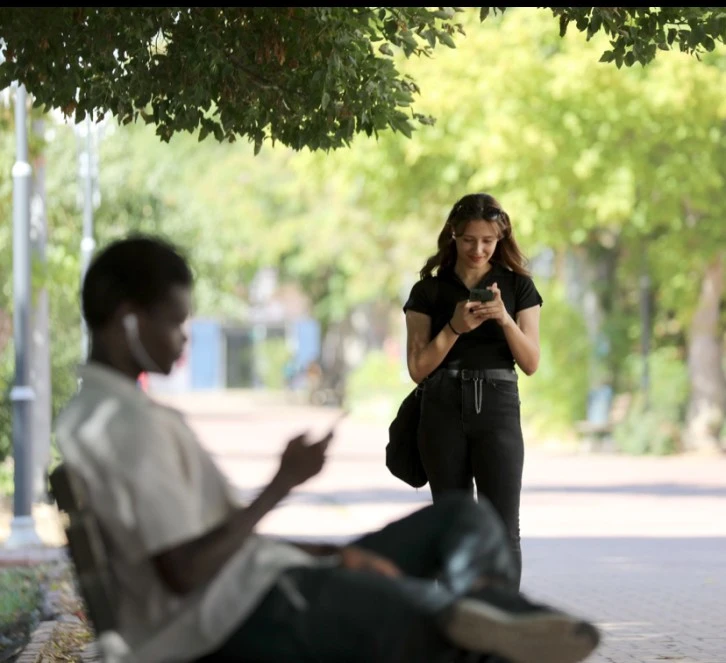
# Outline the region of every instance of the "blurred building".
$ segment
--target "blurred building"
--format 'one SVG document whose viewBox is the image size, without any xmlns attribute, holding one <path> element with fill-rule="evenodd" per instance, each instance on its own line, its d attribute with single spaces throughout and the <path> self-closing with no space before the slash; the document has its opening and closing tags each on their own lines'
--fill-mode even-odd
<svg viewBox="0 0 726 663">
<path fill-rule="evenodd" d="M 163 393 L 240 388 L 268 388 L 271 384 L 295 388 L 295 379 L 305 375 L 311 365 L 319 361 L 321 353 L 321 325 L 310 315 L 310 306 L 304 294 L 295 286 L 279 285 L 275 269 L 260 270 L 250 286 L 248 313 L 243 321 L 231 321 L 213 318 L 196 318 L 189 321 L 189 341 L 185 353 L 170 376 L 150 376 L 149 385 L 154 392 Z"/>
</svg>

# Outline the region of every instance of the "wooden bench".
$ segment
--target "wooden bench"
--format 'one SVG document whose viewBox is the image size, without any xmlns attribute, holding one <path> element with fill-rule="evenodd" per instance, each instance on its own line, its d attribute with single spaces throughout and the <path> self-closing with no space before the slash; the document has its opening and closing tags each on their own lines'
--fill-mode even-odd
<svg viewBox="0 0 726 663">
<path fill-rule="evenodd" d="M 85 604 L 88 618 L 96 634 L 98 650 L 104 663 L 123 663 L 129 653 L 129 648 L 117 632 L 117 596 L 109 562 L 106 546 L 100 525 L 90 507 L 90 501 L 83 481 L 65 465 L 61 464 L 51 474 L 49 478 L 52 495 L 59 509 L 65 516 L 64 528 L 81 598 Z M 205 657 L 206 662 L 214 660 L 210 657 Z"/>
<path fill-rule="evenodd" d="M 81 479 L 62 463 L 52 473 L 49 478 L 52 494 L 60 511 L 66 515 L 64 527 L 80 593 L 85 604 L 88 618 L 96 634 L 100 653 L 105 663 L 120 663 L 128 653 L 128 648 L 117 632 L 116 593 L 101 529 L 91 509 L 86 489 Z"/>
<path fill-rule="evenodd" d="M 602 450 L 612 447 L 612 436 L 614 428 L 619 424 L 623 422 L 629 410 L 632 400 L 632 394 L 624 393 L 614 396 L 607 421 L 600 423 L 585 421 L 576 422 L 575 429 L 582 442 L 582 446 L 588 451 Z"/>
</svg>

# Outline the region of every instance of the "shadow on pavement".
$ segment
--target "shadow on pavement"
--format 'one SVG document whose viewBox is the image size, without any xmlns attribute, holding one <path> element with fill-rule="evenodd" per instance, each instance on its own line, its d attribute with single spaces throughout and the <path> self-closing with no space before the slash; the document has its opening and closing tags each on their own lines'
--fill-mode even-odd
<svg viewBox="0 0 726 663">
<path fill-rule="evenodd" d="M 628 484 L 609 486 L 541 485 L 525 485 L 522 493 L 545 494 L 563 494 L 618 495 L 627 494 L 663 497 L 726 498 L 726 487 L 668 483 L 657 484 Z M 285 504 L 335 504 L 343 506 L 358 504 L 421 504 L 431 501 L 428 486 L 418 490 L 410 489 L 372 488 L 349 490 L 336 490 L 327 492 L 298 490 L 286 500 Z M 246 488 L 239 491 L 244 500 L 252 499 L 262 487 L 250 489 Z"/>
</svg>

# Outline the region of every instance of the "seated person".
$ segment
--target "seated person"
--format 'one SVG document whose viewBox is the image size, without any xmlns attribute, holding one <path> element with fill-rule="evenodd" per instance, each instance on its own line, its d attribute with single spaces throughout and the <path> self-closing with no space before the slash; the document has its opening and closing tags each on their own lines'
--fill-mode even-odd
<svg viewBox="0 0 726 663">
<path fill-rule="evenodd" d="M 569 663 L 582 660 L 598 645 L 598 630 L 591 624 L 550 607 L 531 604 L 514 589 L 515 569 L 502 524 L 489 506 L 454 495 L 344 547 L 285 542 L 256 534 L 255 525 L 293 490 L 322 471 L 331 435 L 315 441 L 302 434 L 288 442 L 275 476 L 250 505 L 241 506 L 228 482 L 178 412 L 154 402 L 135 384 L 141 372 L 169 374 L 186 343 L 184 323 L 190 313 L 192 276 L 189 266 L 173 247 L 155 238 L 134 237 L 111 244 L 91 263 L 82 289 L 83 312 L 93 341 L 89 362 L 81 368 L 82 386 L 57 420 L 57 438 L 65 464 L 83 479 L 108 544 L 110 562 L 118 593 L 118 631 L 131 650 L 130 660 L 140 663 L 200 661 L 382 663 L 447 662 L 463 656 L 483 661 L 492 654 L 514 663 Z"/>
</svg>

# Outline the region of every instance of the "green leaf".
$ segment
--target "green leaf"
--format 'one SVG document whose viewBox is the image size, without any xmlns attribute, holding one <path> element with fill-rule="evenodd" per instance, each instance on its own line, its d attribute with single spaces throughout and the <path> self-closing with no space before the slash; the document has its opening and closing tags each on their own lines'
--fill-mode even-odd
<svg viewBox="0 0 726 663">
<path fill-rule="evenodd" d="M 564 14 L 562 14 L 559 19 L 560 33 L 559 31 L 560 37 L 564 37 L 567 33 L 567 29 L 570 19 Z"/>
<path fill-rule="evenodd" d="M 588 40 L 592 38 L 600 29 L 602 25 L 602 18 L 600 14 L 594 14 L 591 19 L 587 31 L 587 36 Z"/>
<path fill-rule="evenodd" d="M 457 47 L 452 37 L 446 32 L 439 32 L 439 37 L 440 41 L 449 47 L 453 49 Z"/>
<path fill-rule="evenodd" d="M 379 51 L 383 54 L 387 56 L 392 57 L 394 56 L 394 53 L 388 43 L 384 43 L 379 47 Z"/>
<path fill-rule="evenodd" d="M 445 20 L 449 20 L 454 17 L 454 12 L 451 8 L 447 8 L 444 10 L 436 10 L 431 13 L 431 15 L 439 19 Z"/>
</svg>

